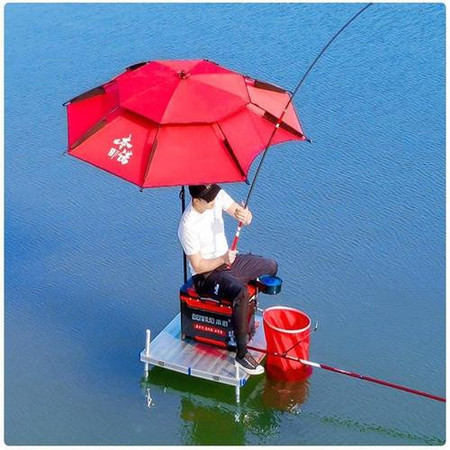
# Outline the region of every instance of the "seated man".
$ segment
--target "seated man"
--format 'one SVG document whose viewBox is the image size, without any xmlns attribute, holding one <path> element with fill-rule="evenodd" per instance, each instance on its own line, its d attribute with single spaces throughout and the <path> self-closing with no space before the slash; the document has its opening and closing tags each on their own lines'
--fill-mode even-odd
<svg viewBox="0 0 450 450">
<path fill-rule="evenodd" d="M 245 225 L 249 225 L 252 219 L 252 215 L 248 208 L 244 208 L 237 203 L 220 187 L 216 184 L 189 186 L 192 201 L 183 213 L 178 230 L 178 236 L 188 260 L 196 289 L 199 295 L 218 299 L 225 298 L 233 300 L 232 324 L 237 344 L 236 359 L 237 364 L 246 372 L 253 375 L 264 373 L 264 368 L 256 362 L 252 355 L 247 350 L 247 316 L 249 299 L 246 283 L 262 275 L 276 275 L 278 266 L 275 261 L 250 254 L 241 255 L 229 249 L 225 233 L 222 211 L 226 212 Z"/>
</svg>

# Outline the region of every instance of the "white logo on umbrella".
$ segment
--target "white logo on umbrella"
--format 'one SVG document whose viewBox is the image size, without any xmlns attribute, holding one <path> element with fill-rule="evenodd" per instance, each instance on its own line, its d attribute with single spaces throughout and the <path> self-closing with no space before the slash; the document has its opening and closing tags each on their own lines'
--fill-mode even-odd
<svg viewBox="0 0 450 450">
<path fill-rule="evenodd" d="M 113 147 L 110 148 L 108 155 L 111 159 L 115 159 L 123 165 L 127 164 L 134 153 L 130 150 L 126 150 L 132 148 L 133 146 L 131 143 L 132 136 L 131 133 L 128 137 L 124 138 L 118 138 L 113 140 L 113 143 L 119 148 Z"/>
</svg>

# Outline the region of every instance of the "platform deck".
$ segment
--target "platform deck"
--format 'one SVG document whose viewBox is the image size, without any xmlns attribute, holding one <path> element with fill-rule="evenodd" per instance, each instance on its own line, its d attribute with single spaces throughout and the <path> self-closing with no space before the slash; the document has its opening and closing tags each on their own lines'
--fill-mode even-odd
<svg viewBox="0 0 450 450">
<path fill-rule="evenodd" d="M 237 370 L 234 362 L 235 353 L 222 348 L 197 342 L 191 339 L 181 340 L 180 336 L 181 330 L 180 313 L 150 342 L 149 353 L 144 349 L 140 355 L 140 360 L 144 363 L 162 367 L 188 375 L 238 387 L 243 386 L 250 376 L 242 370 Z M 255 316 L 256 332 L 249 345 L 266 350 L 266 346 L 262 318 L 259 314 Z M 259 363 L 263 360 L 265 353 L 254 351 L 250 352 Z"/>
</svg>

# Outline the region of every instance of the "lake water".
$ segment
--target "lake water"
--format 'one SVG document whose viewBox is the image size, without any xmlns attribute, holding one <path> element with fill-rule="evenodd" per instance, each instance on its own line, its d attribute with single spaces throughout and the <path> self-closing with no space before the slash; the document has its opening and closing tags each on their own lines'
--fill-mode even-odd
<svg viewBox="0 0 450 450">
<path fill-rule="evenodd" d="M 242 390 L 242 404 L 235 406 L 233 388 L 154 369 L 145 381 L 139 355 L 144 345 L 146 327 L 156 335 L 179 311 L 178 290 L 182 282 L 181 250 L 176 235 L 180 209 L 177 187 L 145 191 L 63 154 L 68 140 L 63 102 L 114 77 L 126 67 L 142 60 L 207 58 L 248 75 L 293 89 L 311 62 L 337 30 L 363 6 L 358 4 L 6 4 L 5 13 L 5 437 L 7 444 L 128 444 L 367 445 L 371 444 L 410 445 L 441 444 L 445 441 L 445 404 L 318 369 L 306 384 L 289 385 L 256 376 Z M 260 306 L 289 305 L 307 312 L 320 325 L 311 342 L 310 359 L 445 396 L 445 8 L 443 4 L 376 4 L 359 17 L 328 50 L 307 79 L 294 101 L 306 133 L 314 143 L 287 143 L 273 148 L 268 155 L 250 203 L 255 222 L 242 233 L 240 249 L 277 258 L 284 283 L 280 296 L 261 296 Z M 247 185 L 231 184 L 226 189 L 236 200 L 246 198 Z M 226 222 L 230 239 L 236 227 L 231 218 Z"/>
</svg>

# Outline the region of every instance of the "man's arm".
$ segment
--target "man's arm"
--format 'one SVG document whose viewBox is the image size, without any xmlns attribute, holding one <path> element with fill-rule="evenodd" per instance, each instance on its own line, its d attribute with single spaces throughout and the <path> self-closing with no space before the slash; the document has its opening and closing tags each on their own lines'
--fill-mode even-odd
<svg viewBox="0 0 450 450">
<path fill-rule="evenodd" d="M 235 218 L 243 223 L 243 225 L 248 225 L 251 223 L 252 219 L 252 215 L 251 211 L 247 208 L 245 208 L 234 201 L 233 203 L 226 211 L 228 214 Z"/>
<path fill-rule="evenodd" d="M 225 264 L 230 265 L 234 262 L 236 255 L 236 251 L 228 250 L 225 254 L 219 257 L 211 259 L 203 259 L 200 252 L 192 255 L 187 255 L 188 260 L 196 273 L 199 274 L 211 271 Z"/>
</svg>

